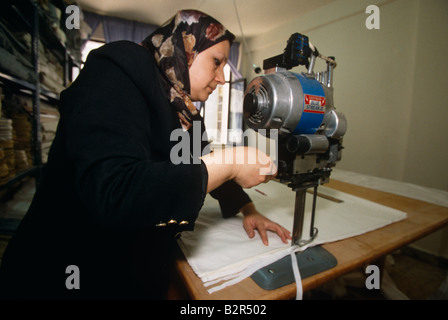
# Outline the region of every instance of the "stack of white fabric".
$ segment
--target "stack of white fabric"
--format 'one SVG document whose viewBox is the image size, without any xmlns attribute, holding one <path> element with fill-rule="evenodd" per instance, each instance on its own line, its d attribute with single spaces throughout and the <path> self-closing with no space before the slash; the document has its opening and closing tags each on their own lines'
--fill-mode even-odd
<svg viewBox="0 0 448 320">
<path fill-rule="evenodd" d="M 184 232 L 179 244 L 187 260 L 196 274 L 204 283 L 210 293 L 217 291 L 234 284 L 248 277 L 257 270 L 282 258 L 291 252 L 291 245 L 282 243 L 280 239 L 273 233 L 269 233 L 269 246 L 264 246 L 258 234 L 253 239 L 249 239 L 242 226 L 242 216 L 238 215 L 228 219 L 222 219 L 218 202 L 208 195 L 196 223 L 195 231 Z M 365 200 L 321 185 L 319 192 L 339 199 L 344 202 L 339 203 L 319 197 L 317 201 L 317 210 L 315 220 L 315 226 L 319 230 L 316 239 L 306 246 L 299 248 L 304 251 L 308 247 L 344 239 L 371 231 L 406 218 L 406 213 Z M 259 211 L 269 218 L 292 231 L 295 194 L 288 186 L 275 182 L 271 182 L 256 187 L 247 191 Z M 307 194 L 306 206 L 305 225 L 307 229 L 310 222 L 312 200 L 312 195 Z M 262 191 L 265 195 L 255 191 L 255 189 Z M 304 231 L 305 238 L 309 232 Z"/>
</svg>

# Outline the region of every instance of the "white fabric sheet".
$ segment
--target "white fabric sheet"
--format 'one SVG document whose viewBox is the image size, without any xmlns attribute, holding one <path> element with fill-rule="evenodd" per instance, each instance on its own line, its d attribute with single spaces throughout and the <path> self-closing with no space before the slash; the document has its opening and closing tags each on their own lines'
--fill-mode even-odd
<svg viewBox="0 0 448 320">
<path fill-rule="evenodd" d="M 336 168 L 332 170 L 331 179 L 333 179 L 345 182 L 391 193 L 431 203 L 442 206 L 448 207 L 448 191 L 433 188 L 425 187 L 410 183 L 403 182 L 382 178 L 372 176 L 339 169 Z"/>
<path fill-rule="evenodd" d="M 195 230 L 190 232 L 184 232 L 179 242 L 181 248 L 193 270 L 204 283 L 210 293 L 214 292 L 236 283 L 246 278 L 259 269 L 289 254 L 291 250 L 291 245 L 282 243 L 279 237 L 273 233 L 269 233 L 269 246 L 264 246 L 258 234 L 253 239 L 249 239 L 242 225 L 242 218 L 240 214 L 232 218 L 223 219 L 217 201 L 207 196 L 203 207 L 196 222 Z M 318 196 L 315 224 L 319 231 L 315 241 L 299 250 L 303 250 L 308 247 L 339 240 L 369 232 L 405 218 L 406 213 L 393 209 L 322 186 L 318 192 L 343 200 L 343 203 L 337 203 Z M 259 211 L 272 220 L 282 225 L 292 231 L 295 194 L 290 188 L 282 184 L 273 181 L 247 190 Z M 305 224 L 306 228 L 304 232 L 305 238 L 308 234 L 312 203 L 312 195 L 307 193 Z M 262 191 L 267 197 L 255 191 L 255 189 Z"/>
</svg>

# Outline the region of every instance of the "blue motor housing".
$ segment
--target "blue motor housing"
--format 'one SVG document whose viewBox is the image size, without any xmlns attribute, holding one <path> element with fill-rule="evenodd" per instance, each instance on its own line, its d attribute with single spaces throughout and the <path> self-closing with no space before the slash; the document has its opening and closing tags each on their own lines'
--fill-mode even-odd
<svg viewBox="0 0 448 320">
<path fill-rule="evenodd" d="M 278 129 L 280 135 L 285 134 L 314 134 L 320 128 L 329 107 L 324 89 L 320 82 L 303 74 L 298 74 L 288 71 L 282 71 L 257 77 L 251 81 L 247 88 L 244 100 L 244 116 L 246 124 L 251 128 L 255 130 L 264 129 Z"/>
<path fill-rule="evenodd" d="M 302 113 L 299 121 L 292 134 L 314 134 L 320 126 L 323 120 L 326 110 L 326 98 L 323 87 L 317 80 L 298 74 L 294 74 L 300 82 L 302 91 L 300 96 L 303 96 L 303 102 L 299 100 L 299 108 L 302 108 Z M 301 90 L 298 87 L 297 90 Z"/>
</svg>

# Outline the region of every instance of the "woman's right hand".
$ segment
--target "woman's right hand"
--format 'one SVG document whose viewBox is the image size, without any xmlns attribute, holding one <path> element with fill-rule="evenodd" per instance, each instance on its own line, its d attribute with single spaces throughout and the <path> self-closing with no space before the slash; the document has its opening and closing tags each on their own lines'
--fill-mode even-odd
<svg viewBox="0 0 448 320">
<path fill-rule="evenodd" d="M 249 188 L 270 180 L 276 176 L 277 168 L 272 158 L 263 152 L 253 147 L 233 147 L 235 148 L 216 149 L 211 153 L 202 157 L 208 171 L 208 180 L 207 193 L 218 187 L 223 183 L 232 179 L 244 188 Z"/>
</svg>

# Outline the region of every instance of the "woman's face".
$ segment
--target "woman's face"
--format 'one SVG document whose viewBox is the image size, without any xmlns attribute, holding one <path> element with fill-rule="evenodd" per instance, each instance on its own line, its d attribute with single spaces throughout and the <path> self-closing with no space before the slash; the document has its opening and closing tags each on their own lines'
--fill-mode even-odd
<svg viewBox="0 0 448 320">
<path fill-rule="evenodd" d="M 194 101 L 206 101 L 208 97 L 214 90 L 218 84 L 225 84 L 224 72 L 223 69 L 228 60 L 230 45 L 229 41 L 225 40 L 218 43 L 201 52 L 197 55 L 189 69 L 190 85 L 190 98 Z"/>
</svg>

